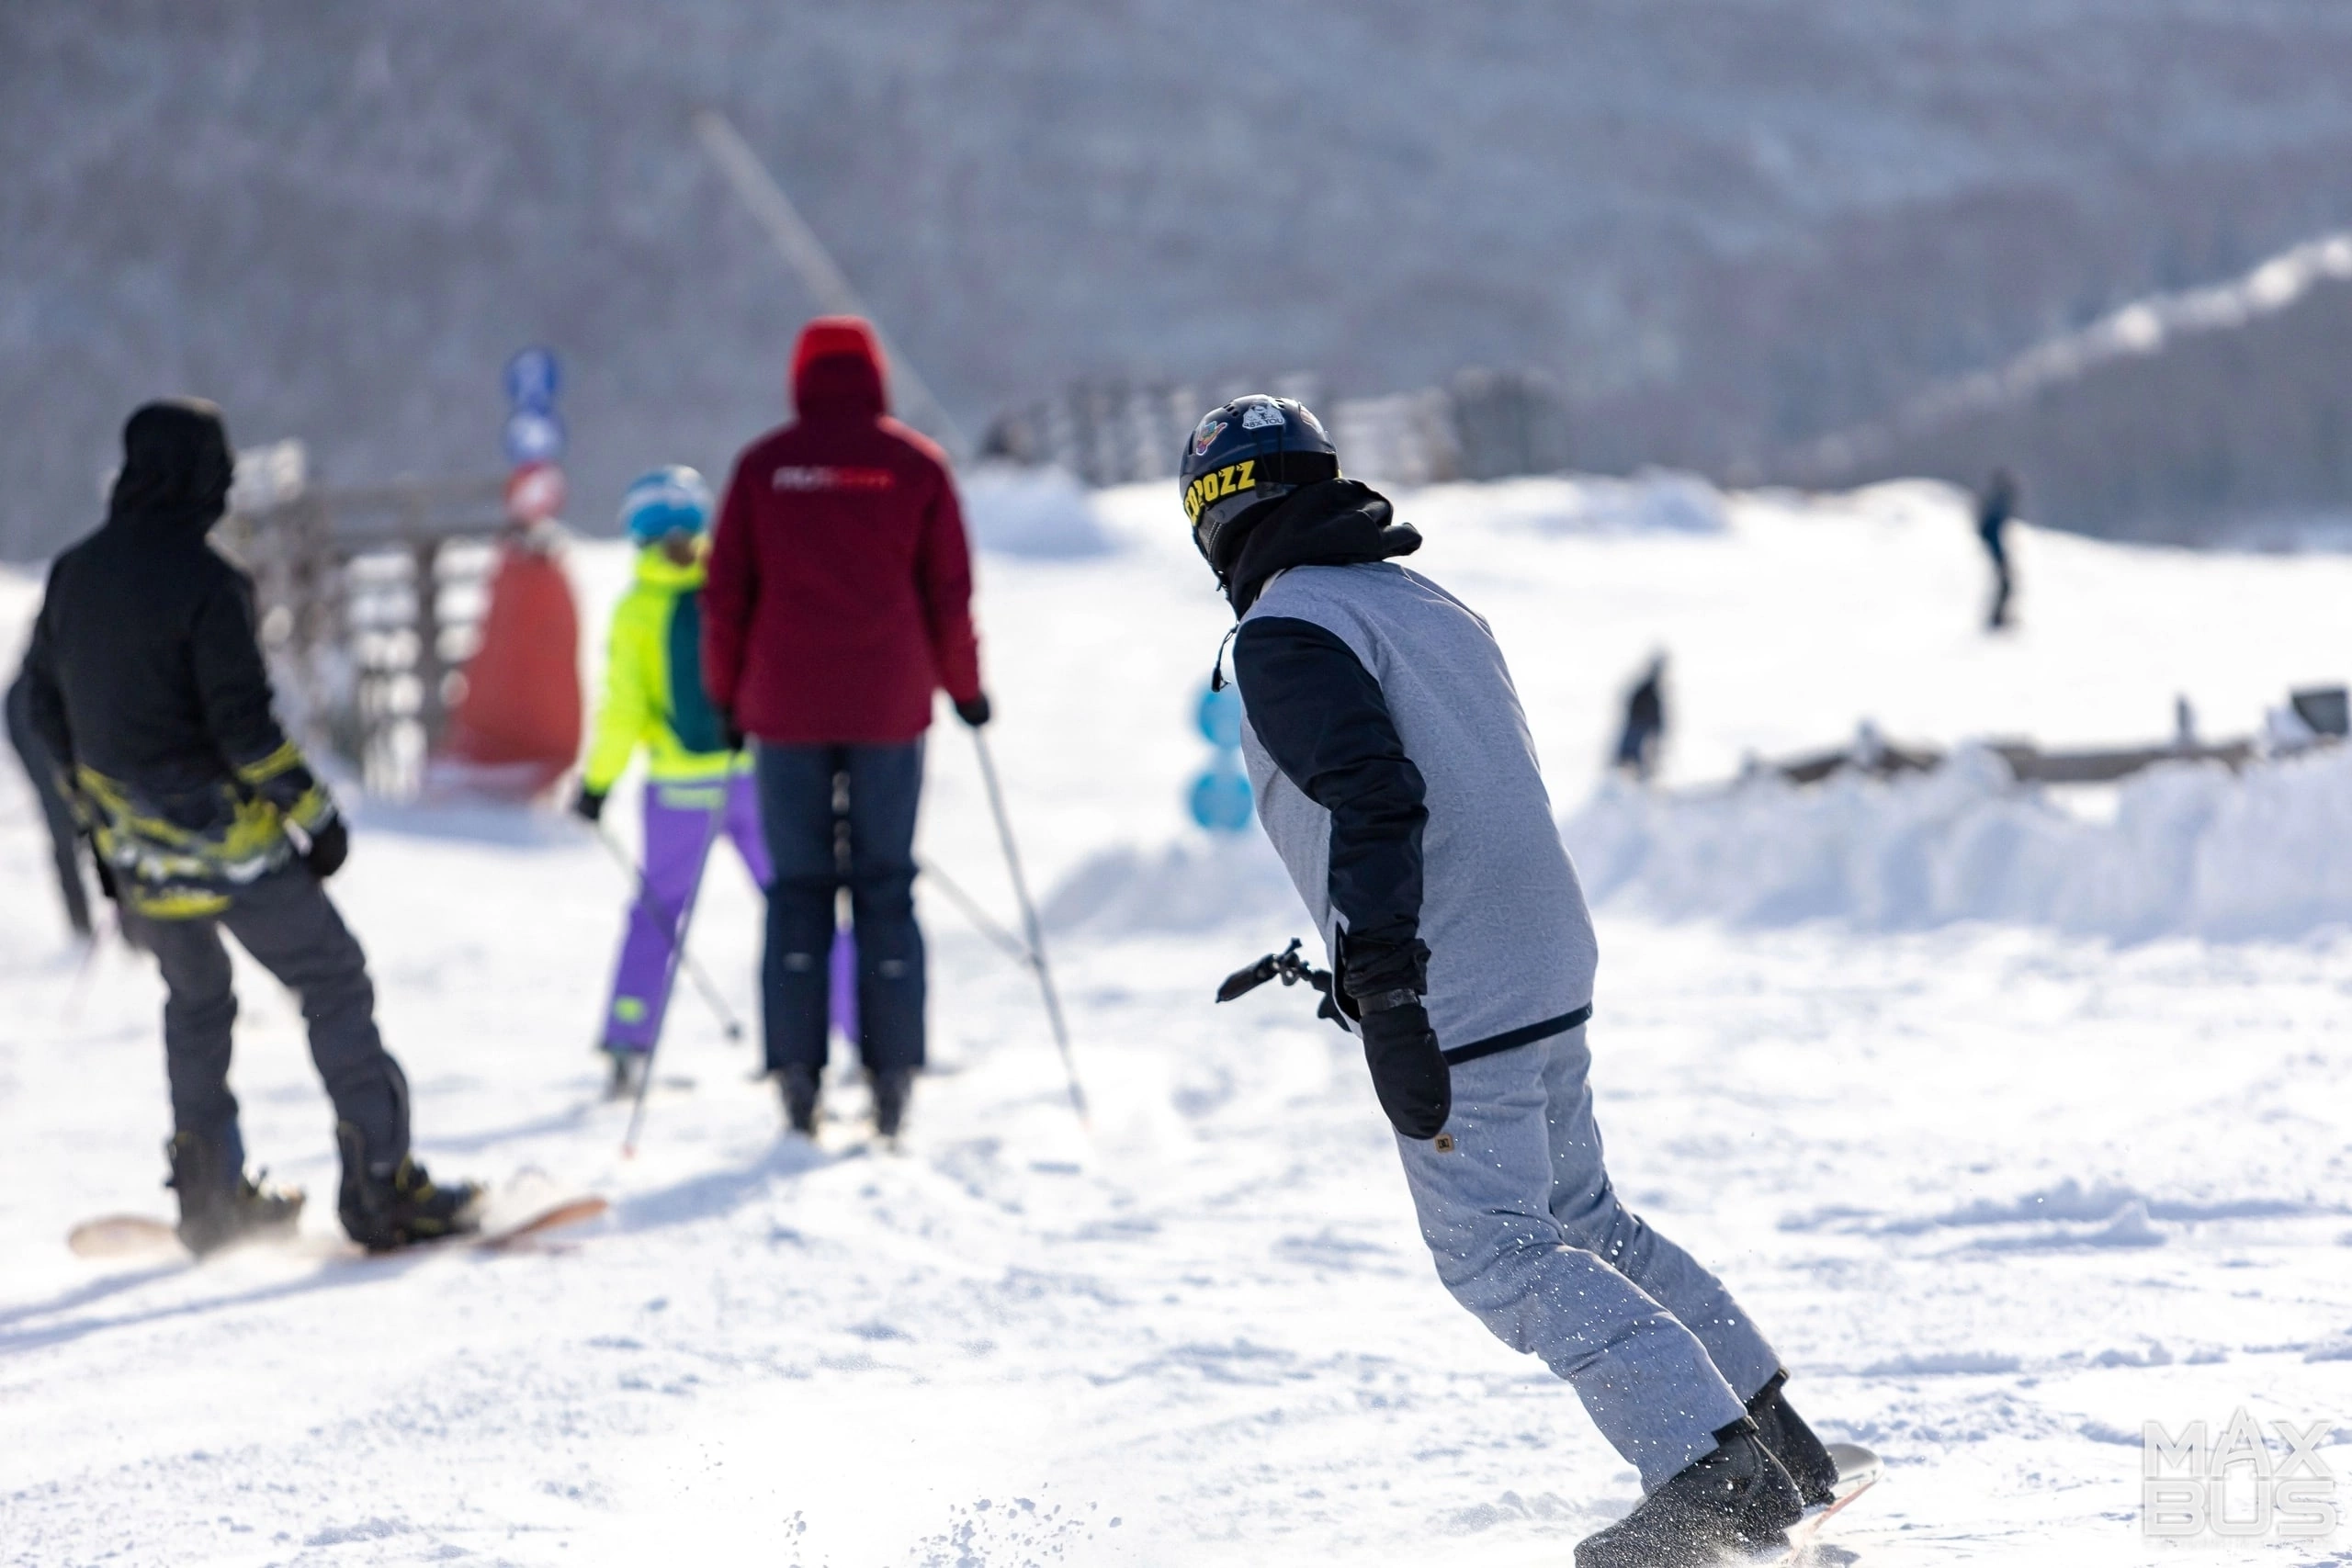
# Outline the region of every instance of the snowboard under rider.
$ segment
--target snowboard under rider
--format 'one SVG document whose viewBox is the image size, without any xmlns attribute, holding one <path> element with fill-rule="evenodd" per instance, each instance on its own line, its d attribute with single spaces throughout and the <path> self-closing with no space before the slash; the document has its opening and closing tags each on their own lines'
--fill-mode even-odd
<svg viewBox="0 0 2352 1568">
<path fill-rule="evenodd" d="M 853 316 L 812 320 L 797 340 L 790 375 L 795 420 L 757 438 L 739 457 L 719 511 L 703 598 L 704 673 L 709 694 L 732 733 L 753 739 L 761 816 L 773 866 L 763 977 L 766 1059 L 795 1131 L 814 1133 L 828 1049 L 838 901 L 845 890 L 854 934 L 858 1049 L 873 1090 L 876 1132 L 894 1138 L 925 1055 L 925 953 L 913 904 L 913 839 L 935 694 L 943 688 L 967 726 L 989 721 L 970 607 L 972 562 L 944 453 L 888 413 L 884 354 L 869 324 Z"/>
<path fill-rule="evenodd" d="M 228 1085 L 236 1004 L 223 929 L 300 998 L 313 1058 L 334 1107 L 342 1167 L 338 1215 L 352 1239 L 377 1251 L 477 1228 L 481 1190 L 472 1184 L 435 1184 L 410 1153 L 408 1083 L 379 1039 L 364 954 L 321 885 L 346 858 L 349 833 L 330 795 L 281 728 L 257 636 L 251 581 L 206 539 L 225 509 L 234 462 L 218 409 L 195 399 L 143 405 L 124 427 L 124 457 L 103 525 L 54 561 L 27 662 L 33 722 L 93 840 L 125 917 L 158 960 L 167 989 L 163 1022 L 175 1132 L 167 1146 L 183 1242 L 199 1256 L 257 1231 L 291 1229 L 303 1195 L 265 1186 L 246 1175 L 237 1102 Z"/>
<path fill-rule="evenodd" d="M 610 626 L 604 687 L 573 810 L 599 829 L 605 799 L 641 747 L 647 754 L 640 886 L 632 904 L 602 1026 L 601 1048 L 610 1058 L 612 1093 L 634 1090 L 660 1036 L 674 977 L 673 947 L 687 937 L 681 926 L 718 838 L 729 839 L 755 883 L 764 890 L 772 879 L 749 756 L 729 748 L 719 714 L 704 691 L 701 655 L 701 606 L 712 495 L 701 475 L 689 467 L 669 467 L 642 476 L 626 491 L 619 517 L 629 538 L 639 546 L 633 582 L 615 609 Z"/>
<path fill-rule="evenodd" d="M 1836 1464 L 1783 1396 L 1781 1360 L 1717 1279 L 1622 1204 L 1606 1173 L 1593 1112 L 1587 1037 L 1598 950 L 1578 878 L 1558 835 L 1522 710 L 1501 652 L 1484 620 L 1432 581 L 1395 563 L 1422 543 L 1381 495 L 1340 475 L 1336 449 L 1312 413 L 1294 400 L 1252 395 L 1219 406 L 1202 420 L 1182 458 L 1182 497 L 1195 541 L 1238 615 L 1231 659 L 1246 716 L 1242 745 L 1262 822 L 1329 951 L 1336 999 L 1360 1033 L 1377 1099 L 1395 1128 L 1408 1185 L 1442 1283 L 1501 1340 L 1544 1361 L 1573 1386 L 1604 1437 L 1638 1472 L 1645 1495 L 1633 1514 L 1577 1547 L 1578 1568 L 1711 1562 L 1719 1551 L 1768 1549 L 1837 1483 Z"/>
</svg>

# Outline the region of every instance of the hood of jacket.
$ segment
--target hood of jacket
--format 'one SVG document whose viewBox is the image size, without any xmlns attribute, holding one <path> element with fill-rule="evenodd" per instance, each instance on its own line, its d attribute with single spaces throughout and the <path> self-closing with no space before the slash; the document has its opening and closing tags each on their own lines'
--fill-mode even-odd
<svg viewBox="0 0 2352 1568">
<path fill-rule="evenodd" d="M 235 463 L 219 409 L 211 403 L 195 399 L 175 399 L 147 403 L 133 413 L 124 428 L 124 461 L 109 495 L 107 522 L 200 540 L 225 511 Z"/>
<path fill-rule="evenodd" d="M 872 326 L 857 316 L 820 317 L 806 325 L 795 347 L 790 379 L 795 410 L 802 421 L 873 420 L 887 412 L 885 358 Z"/>
<path fill-rule="evenodd" d="M 1307 485 L 1268 505 L 1259 516 L 1241 518 L 1221 544 L 1218 575 L 1237 615 L 1246 614 L 1269 578 L 1294 566 L 1358 564 L 1410 554 L 1421 547 L 1422 537 L 1411 525 L 1394 522 L 1391 502 L 1360 480 L 1335 479 Z"/>
</svg>

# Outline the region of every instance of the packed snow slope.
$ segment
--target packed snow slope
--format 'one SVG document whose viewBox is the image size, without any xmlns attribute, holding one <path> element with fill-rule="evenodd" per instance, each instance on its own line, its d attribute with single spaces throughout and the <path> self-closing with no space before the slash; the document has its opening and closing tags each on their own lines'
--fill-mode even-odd
<svg viewBox="0 0 2352 1568">
<path fill-rule="evenodd" d="M 1072 1117 L 1033 987 L 933 891 L 934 1062 L 902 1155 L 865 1150 L 847 1074 L 821 1149 L 782 1139 L 772 1098 L 694 996 L 679 998 L 639 1157 L 625 1162 L 589 1052 L 625 886 L 597 849 L 561 818 L 368 807 L 335 895 L 369 948 L 388 1035 L 412 1074 L 421 1153 L 439 1174 L 545 1175 L 611 1194 L 612 1219 L 548 1252 L 356 1259 L 334 1237 L 328 1120 L 288 997 L 246 971 L 237 1077 L 254 1157 L 315 1194 L 300 1245 L 186 1264 L 76 1260 L 62 1241 L 76 1216 L 165 1207 L 156 979 L 118 946 L 85 963 L 59 934 L 28 793 L 0 792 L 0 1562 L 219 1563 L 1554 1564 L 1636 1495 L 1564 1386 L 1488 1337 L 1436 1284 L 1355 1047 L 1281 988 L 1213 1008 L 1217 978 L 1304 928 L 1255 840 L 1210 846 L 1180 819 L 1183 786 L 1207 756 L 1189 713 L 1227 621 L 1161 491 L 1080 500 L 980 484 L 983 649 L 1002 718 L 989 733 L 1052 931 L 1094 1122 Z M 2290 684 L 2341 676 L 2352 560 L 2175 555 L 2026 533 L 2018 634 L 1977 633 L 1982 569 L 1954 496 L 1922 487 L 1813 501 L 1551 481 L 1403 497 L 1430 541 L 1417 563 L 1488 615 L 1511 659 L 1572 843 L 1648 846 L 1594 876 L 1603 946 L 1595 1076 L 1617 1180 L 1636 1207 L 1723 1271 L 1784 1353 L 1803 1410 L 1887 1455 L 1890 1478 L 1835 1528 L 1867 1565 L 2171 1562 L 2139 1533 L 2141 1425 L 2257 1416 L 2322 1426 L 2327 1461 L 2352 1470 L 2352 1215 L 2346 1213 L 2352 901 L 2275 899 L 2253 935 L 2180 915 L 2137 934 L 2025 906 L 1867 908 L 1849 893 L 1758 908 L 1768 871 L 1729 850 L 1801 826 L 1823 856 L 1904 818 L 1905 796 L 1860 791 L 1730 807 L 1704 794 L 1642 808 L 1595 793 L 1620 690 L 1653 646 L 1673 652 L 1674 784 L 1720 780 L 1742 759 L 1842 739 L 1864 716 L 1905 739 L 2030 733 L 2047 742 L 2157 739 L 2186 692 L 2211 734 L 2249 730 Z M 935 731 L 922 852 L 1003 919 L 1012 909 L 967 738 Z M 737 867 L 719 866 L 693 939 L 735 1009 L 752 1010 L 757 900 Z M 2129 801 L 2007 797 L 1977 802 L 2118 833 Z M 2352 1562 L 2338 1541 L 2197 1547 L 2196 1561 Z M 2196 784 L 2258 838 L 2262 777 Z M 594 614 L 622 581 L 622 558 L 600 546 L 573 558 Z M 21 627 L 33 584 L 5 580 L 0 626 Z M 1725 848 L 1715 866 L 1667 842 L 1688 830 Z"/>
</svg>

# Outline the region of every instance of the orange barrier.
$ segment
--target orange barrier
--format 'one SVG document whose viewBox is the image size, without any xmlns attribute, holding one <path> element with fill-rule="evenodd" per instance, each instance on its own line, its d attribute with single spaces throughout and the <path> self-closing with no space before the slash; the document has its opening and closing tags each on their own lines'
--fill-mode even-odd
<svg viewBox="0 0 2352 1568">
<path fill-rule="evenodd" d="M 527 801 L 546 792 L 574 765 L 582 739 L 582 701 L 579 668 L 579 616 L 569 580 L 552 552 L 554 533 L 550 530 L 513 536 L 503 544 L 489 585 L 479 648 L 463 670 L 464 689 L 440 748 L 427 769 L 427 793 L 464 793 L 513 801 Z"/>
</svg>

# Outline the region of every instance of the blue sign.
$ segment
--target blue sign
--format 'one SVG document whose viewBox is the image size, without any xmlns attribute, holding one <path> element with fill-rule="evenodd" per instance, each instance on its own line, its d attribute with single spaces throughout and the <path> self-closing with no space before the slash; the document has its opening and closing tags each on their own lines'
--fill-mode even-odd
<svg viewBox="0 0 2352 1568">
<path fill-rule="evenodd" d="M 560 418 L 550 411 L 520 409 L 509 416 L 503 430 L 504 448 L 509 460 L 517 466 L 553 461 L 561 456 L 565 446 L 565 431 Z"/>
<path fill-rule="evenodd" d="M 504 372 L 504 385 L 510 402 L 515 410 L 547 413 L 552 411 L 560 382 L 559 365 L 552 352 L 542 347 L 530 347 L 518 352 L 508 361 Z"/>
</svg>

